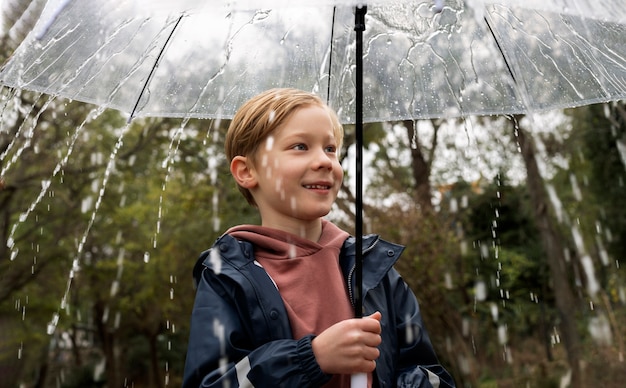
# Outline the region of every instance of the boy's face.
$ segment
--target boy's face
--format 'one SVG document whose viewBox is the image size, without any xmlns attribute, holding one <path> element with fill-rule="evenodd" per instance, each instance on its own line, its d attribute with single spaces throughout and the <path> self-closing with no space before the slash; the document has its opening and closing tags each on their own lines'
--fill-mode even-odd
<svg viewBox="0 0 626 388">
<path fill-rule="evenodd" d="M 263 225 L 278 228 L 300 222 L 305 223 L 316 220 L 328 214 L 337 195 L 343 178 L 343 170 L 338 159 L 337 140 L 334 136 L 333 126 L 329 114 L 323 107 L 312 105 L 300 108 L 296 111 L 259 146 L 252 171 L 255 181 L 251 190 L 261 214 Z"/>
</svg>

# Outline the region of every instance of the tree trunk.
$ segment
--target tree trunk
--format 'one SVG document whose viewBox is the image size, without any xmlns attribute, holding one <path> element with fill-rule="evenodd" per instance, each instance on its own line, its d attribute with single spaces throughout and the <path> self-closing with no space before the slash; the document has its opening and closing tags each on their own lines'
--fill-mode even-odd
<svg viewBox="0 0 626 388">
<path fill-rule="evenodd" d="M 80 346 L 78 339 L 80 329 L 78 328 L 76 324 L 72 324 L 72 328 L 69 332 L 70 339 L 72 344 L 72 352 L 74 359 L 76 367 L 82 367 L 83 365 Z"/>
<path fill-rule="evenodd" d="M 565 246 L 550 214 L 548 196 L 537 164 L 534 143 L 529 134 L 522 128 L 518 126 L 516 139 L 519 144 L 527 172 L 527 184 L 532 202 L 535 219 L 541 237 L 550 271 L 557 308 L 560 318 L 560 328 L 567 353 L 568 362 L 571 369 L 571 388 L 583 388 L 583 377 L 581 371 L 581 353 L 580 342 L 576 327 L 576 301 L 568 277 L 564 252 Z M 518 124 L 520 120 L 515 120 Z"/>
<path fill-rule="evenodd" d="M 424 214 L 432 214 L 433 210 L 432 199 L 432 193 L 430 181 L 430 160 L 427 159 L 422 150 L 415 127 L 414 120 L 405 120 L 403 123 L 407 130 L 407 134 L 410 142 L 414 143 L 414 146 L 410 146 L 412 160 L 411 161 L 411 169 L 415 183 L 415 192 L 414 197 L 420 208 Z M 435 147 L 434 143 L 431 147 Z M 434 131 L 437 131 L 437 126 Z"/>
<path fill-rule="evenodd" d="M 148 336 L 150 351 L 150 356 L 151 368 L 153 373 L 151 378 L 153 379 L 151 386 L 157 388 L 163 388 L 164 382 L 160 372 L 161 368 L 160 368 L 158 359 L 157 338 L 157 333 Z"/>
<path fill-rule="evenodd" d="M 106 383 L 107 387 L 121 387 L 118 372 L 118 363 L 115 351 L 115 335 L 109 331 L 105 321 L 103 323 L 104 309 L 104 303 L 101 301 L 97 301 L 94 307 L 94 319 L 105 359 L 105 369 Z"/>
</svg>

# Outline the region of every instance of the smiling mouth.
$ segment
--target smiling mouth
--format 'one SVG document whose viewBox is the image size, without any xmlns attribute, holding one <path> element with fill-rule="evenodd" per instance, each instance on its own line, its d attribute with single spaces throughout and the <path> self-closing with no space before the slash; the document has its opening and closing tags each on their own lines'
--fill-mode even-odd
<svg viewBox="0 0 626 388">
<path fill-rule="evenodd" d="M 305 188 L 310 189 L 327 190 L 328 190 L 332 187 L 328 185 L 311 184 L 313 185 L 304 185 Z"/>
</svg>

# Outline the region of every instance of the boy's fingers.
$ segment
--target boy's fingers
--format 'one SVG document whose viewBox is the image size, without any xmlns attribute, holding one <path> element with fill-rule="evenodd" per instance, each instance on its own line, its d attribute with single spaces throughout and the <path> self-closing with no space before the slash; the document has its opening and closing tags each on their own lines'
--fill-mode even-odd
<svg viewBox="0 0 626 388">
<path fill-rule="evenodd" d="M 382 313 L 379 311 L 377 311 L 372 314 L 368 316 L 368 318 L 372 318 L 377 320 L 380 321 L 382 317 Z"/>
<path fill-rule="evenodd" d="M 379 349 L 375 348 L 369 349 L 368 349 L 367 353 L 364 355 L 366 360 L 375 360 L 379 358 L 380 354 L 380 353 Z"/>
<path fill-rule="evenodd" d="M 380 322 L 381 316 L 380 312 L 377 312 L 373 314 L 364 318 L 363 319 L 366 324 L 366 326 L 364 326 L 364 330 L 378 334 L 380 334 L 382 330 Z"/>
<path fill-rule="evenodd" d="M 371 335 L 365 338 L 364 339 L 364 344 L 369 347 L 376 349 L 377 346 L 381 344 L 382 340 L 381 336 L 377 334 L 375 335 Z"/>
</svg>

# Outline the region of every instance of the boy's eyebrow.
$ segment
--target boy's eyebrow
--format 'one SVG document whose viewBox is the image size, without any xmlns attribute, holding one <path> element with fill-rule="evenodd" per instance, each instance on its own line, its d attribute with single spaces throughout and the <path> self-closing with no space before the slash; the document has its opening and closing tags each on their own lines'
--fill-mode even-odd
<svg viewBox="0 0 626 388">
<path fill-rule="evenodd" d="M 308 137 L 306 133 L 304 133 L 300 135 L 292 135 L 283 137 L 282 141 L 280 142 L 286 143 L 290 143 L 290 144 L 294 143 L 303 142 L 308 143 L 309 139 L 307 138 L 311 137 L 309 135 Z M 338 143 L 335 137 L 331 136 L 322 140 L 322 142 L 324 146 L 331 145 L 338 145 Z"/>
<path fill-rule="evenodd" d="M 283 137 L 285 139 L 289 139 L 299 137 L 308 137 L 312 134 L 311 133 L 310 131 L 294 129 L 292 129 L 285 133 Z M 328 136 L 325 138 L 336 142 L 336 138 L 334 134 L 335 133 L 333 133 Z"/>
</svg>

